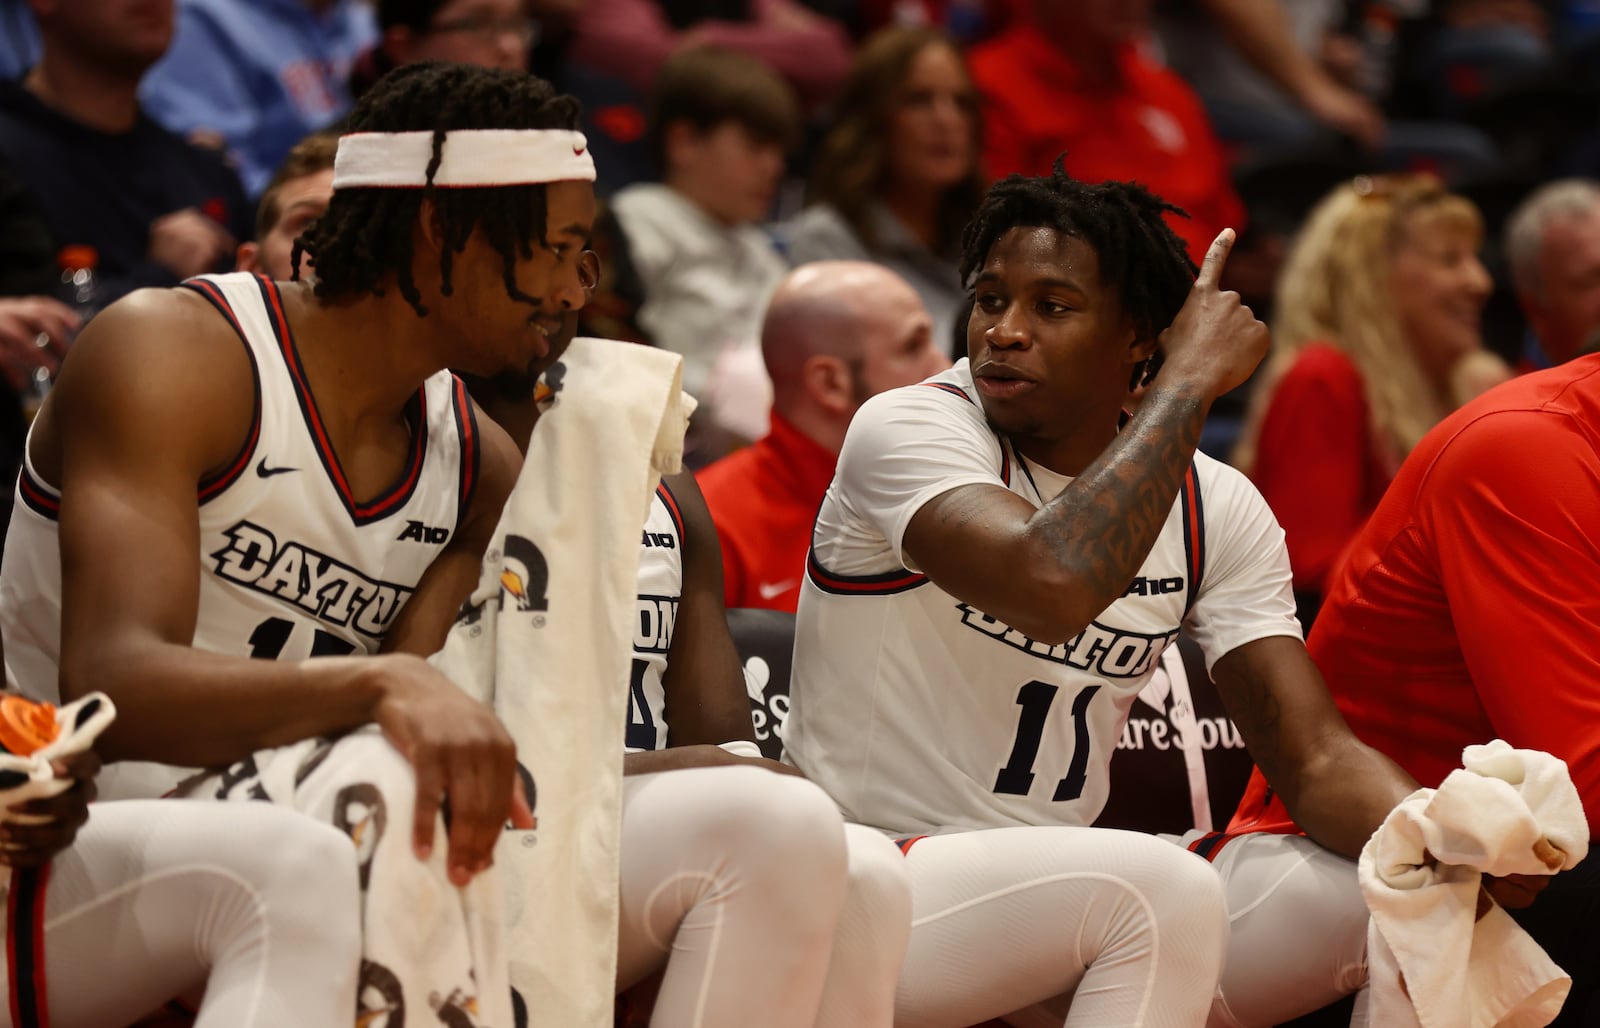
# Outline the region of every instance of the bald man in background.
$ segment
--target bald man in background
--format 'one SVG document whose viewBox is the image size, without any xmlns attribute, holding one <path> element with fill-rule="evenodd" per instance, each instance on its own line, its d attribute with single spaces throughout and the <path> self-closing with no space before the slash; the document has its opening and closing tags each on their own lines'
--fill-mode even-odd
<svg viewBox="0 0 1600 1028">
<path fill-rule="evenodd" d="M 696 476 L 722 541 L 726 607 L 764 607 L 792 612 L 796 609 L 813 519 L 834 474 L 836 459 L 854 412 L 873 394 L 918 382 L 950 366 L 932 337 L 932 320 L 913 288 L 885 266 L 860 261 L 820 261 L 798 267 L 783 280 L 770 300 L 762 328 L 763 358 L 774 392 L 769 433 L 753 445 L 713 463 Z"/>
</svg>

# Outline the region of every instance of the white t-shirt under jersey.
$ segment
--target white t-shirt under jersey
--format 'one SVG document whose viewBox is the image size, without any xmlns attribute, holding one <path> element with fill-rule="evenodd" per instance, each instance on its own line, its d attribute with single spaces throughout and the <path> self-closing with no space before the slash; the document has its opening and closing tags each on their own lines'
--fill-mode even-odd
<svg viewBox="0 0 1600 1028">
<path fill-rule="evenodd" d="M 1041 507 L 1071 481 L 1026 461 L 987 424 L 965 360 L 929 381 L 873 397 L 855 416 L 817 520 L 798 612 L 791 709 L 786 732 L 787 757 L 830 793 L 850 819 L 902 834 L 1027 824 L 1091 825 L 1106 800 L 1109 763 L 1129 708 L 1181 627 L 1202 645 L 1208 666 L 1238 646 L 1269 636 L 1299 636 L 1283 533 L 1257 491 L 1241 473 L 1198 455 L 1173 510 L 1128 592 L 1064 646 L 1040 643 L 958 600 L 921 575 L 901 548 L 905 527 L 923 503 L 961 484 L 998 485 Z"/>
</svg>

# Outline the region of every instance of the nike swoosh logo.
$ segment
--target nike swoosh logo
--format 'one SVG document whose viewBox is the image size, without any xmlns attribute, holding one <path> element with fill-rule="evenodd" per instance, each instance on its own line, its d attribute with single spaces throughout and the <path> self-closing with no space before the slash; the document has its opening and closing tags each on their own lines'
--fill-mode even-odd
<svg viewBox="0 0 1600 1028">
<path fill-rule="evenodd" d="M 763 600 L 771 600 L 791 590 L 799 584 L 799 579 L 793 579 L 778 583 L 758 583 L 758 592 Z"/>
<path fill-rule="evenodd" d="M 585 153 L 586 147 L 574 147 L 573 152 L 575 156 L 581 156 Z"/>
<path fill-rule="evenodd" d="M 256 467 L 256 471 L 259 477 L 266 478 L 280 474 L 298 471 L 298 468 L 284 466 L 280 467 L 268 467 L 263 457 L 258 463 Z"/>
</svg>

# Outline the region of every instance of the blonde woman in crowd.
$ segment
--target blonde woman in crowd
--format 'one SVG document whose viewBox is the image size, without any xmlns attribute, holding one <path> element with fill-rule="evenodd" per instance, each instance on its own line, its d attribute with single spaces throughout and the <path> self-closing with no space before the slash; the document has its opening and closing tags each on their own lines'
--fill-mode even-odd
<svg viewBox="0 0 1600 1028">
<path fill-rule="evenodd" d="M 812 173 L 811 207 L 784 228 L 787 257 L 793 265 L 828 259 L 867 260 L 887 266 L 913 285 L 934 320 L 934 339 L 947 340 L 965 296 L 957 270 L 960 233 L 981 200 L 984 184 L 979 170 L 980 136 L 976 94 L 958 49 L 944 33 L 927 27 L 890 27 L 872 36 L 859 52 L 836 107 L 836 119 L 822 142 Z"/>
<path fill-rule="evenodd" d="M 1477 255 L 1483 240 L 1483 218 L 1473 205 L 1428 176 L 1360 177 L 1337 188 L 1313 210 L 1292 250 L 1279 283 L 1274 330 L 1275 349 L 1258 383 L 1234 463 L 1252 477 L 1284 528 L 1303 616 L 1312 613 L 1337 558 L 1378 502 L 1405 456 L 1429 429 L 1463 401 L 1510 376 L 1506 366 L 1482 347 L 1481 313 L 1492 283 Z"/>
</svg>

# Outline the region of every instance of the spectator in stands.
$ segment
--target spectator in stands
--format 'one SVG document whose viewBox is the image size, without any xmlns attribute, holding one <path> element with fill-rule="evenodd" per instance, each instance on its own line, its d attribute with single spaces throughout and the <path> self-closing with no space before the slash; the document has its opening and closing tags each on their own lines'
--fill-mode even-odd
<svg viewBox="0 0 1600 1028">
<path fill-rule="evenodd" d="M 1566 179 L 1548 184 L 1528 197 L 1512 215 L 1507 228 L 1506 243 L 1513 282 L 1530 329 L 1520 370 L 1535 370 L 1564 362 L 1600 344 L 1600 219 L 1600 183 L 1583 179 Z"/>
<path fill-rule="evenodd" d="M 141 286 L 170 286 L 189 276 L 230 267 L 236 239 L 248 238 L 250 212 L 236 177 L 217 154 L 185 142 L 156 124 L 142 109 L 137 96 L 142 76 L 162 56 L 173 36 L 172 0 L 135 5 L 79 0 L 31 0 L 43 41 L 42 57 L 20 83 L 0 82 L 0 153 L 26 185 L 52 238 L 49 266 L 42 273 L 54 279 L 54 250 L 69 245 L 89 245 L 98 252 L 99 305 Z"/>
<path fill-rule="evenodd" d="M 1484 361 L 1480 316 L 1492 284 L 1477 256 L 1483 237 L 1482 218 L 1472 205 L 1427 176 L 1362 177 L 1337 188 L 1310 215 L 1286 263 L 1276 303 L 1275 351 L 1257 384 L 1235 463 L 1254 479 L 1285 531 L 1303 621 L 1311 613 L 1340 554 L 1375 507 L 1405 457 L 1428 430 L 1460 402 L 1449 386 L 1462 360 Z"/>
<path fill-rule="evenodd" d="M 971 72 L 982 98 L 985 129 L 984 156 L 990 176 L 1048 174 L 1056 155 L 1066 153 L 1068 173 L 1081 181 L 1136 180 L 1190 215 L 1169 220 L 1197 261 L 1222 228 L 1243 228 L 1244 209 L 1230 182 L 1226 159 L 1197 96 L 1182 80 L 1147 57 L 1139 47 L 1149 28 L 1150 0 L 1082 0 L 1070 4 L 1033 0 L 1031 14 L 1019 17 L 1008 30 L 969 52 Z"/>
<path fill-rule="evenodd" d="M 773 295 L 762 328 L 762 353 L 774 393 L 770 432 L 758 442 L 701 470 L 698 480 L 721 539 L 726 606 L 796 610 L 813 518 L 833 477 L 835 461 L 854 411 L 874 394 L 918 382 L 950 366 L 926 310 L 909 284 L 884 266 L 860 261 L 819 261 L 792 271 Z"/>
<path fill-rule="evenodd" d="M 1276 0 L 1203 0 L 1195 4 L 1169 4 L 1159 23 L 1166 62 L 1196 88 L 1222 137 L 1247 143 L 1300 142 L 1328 128 L 1354 138 L 1369 148 L 1376 147 L 1384 135 L 1386 121 L 1375 105 L 1319 59 L 1326 44 L 1349 49 L 1360 45 L 1336 32 L 1344 12 L 1337 0 L 1281 3 Z"/>
<path fill-rule="evenodd" d="M 652 137 L 664 181 L 632 186 L 617 193 L 611 211 L 642 296 L 636 323 L 654 344 L 684 355 L 684 388 L 703 403 L 692 432 L 706 432 L 735 405 L 765 391 L 757 351 L 763 310 L 786 268 L 760 224 L 770 212 L 787 153 L 799 131 L 794 95 L 780 77 L 752 57 L 727 49 L 697 46 L 674 55 L 663 67 L 652 102 Z M 755 381 L 723 389 L 713 383 L 713 371 L 727 350 L 737 375 L 753 369 Z M 764 423 L 765 397 L 757 396 L 755 416 L 741 419 Z M 737 433 L 748 439 L 761 435 L 746 424 Z M 697 450 L 703 436 L 690 443 Z"/>
<path fill-rule="evenodd" d="M 181 0 L 178 29 L 171 51 L 147 78 L 142 95 L 152 115 L 173 131 L 215 139 L 225 143 L 250 196 L 259 196 L 276 166 L 298 140 L 340 118 L 351 105 L 347 82 L 355 60 L 376 41 L 376 27 L 370 5 L 359 0 Z"/>
<path fill-rule="evenodd" d="M 787 227 L 787 257 L 792 265 L 823 259 L 874 260 L 886 265 L 912 284 L 933 317 L 936 338 L 948 338 L 965 294 L 957 269 L 961 231 L 977 207 L 984 188 L 978 163 L 981 134 L 976 111 L 976 95 L 959 52 L 948 36 L 928 28 L 886 28 L 863 45 L 836 106 L 838 114 L 823 141 L 812 170 L 812 206 Z"/>
<path fill-rule="evenodd" d="M 279 282 L 296 278 L 292 255 L 294 240 L 327 209 L 333 193 L 333 171 L 339 136 L 333 132 L 323 132 L 307 137 L 295 146 L 274 174 L 258 205 L 256 225 L 256 241 L 242 244 L 237 253 L 237 269 L 243 271 L 257 271 Z M 302 256 L 300 272 L 303 276 L 311 266 L 309 259 Z"/>
<path fill-rule="evenodd" d="M 538 24 L 529 14 L 524 0 L 376 0 L 379 43 L 362 56 L 352 74 L 351 89 L 357 96 L 384 74 L 396 67 L 421 60 L 440 60 L 508 70 L 527 70 L 530 48 L 538 37 Z"/>
<path fill-rule="evenodd" d="M 1423 787 L 1436 787 L 1459 762 L 1464 747 L 1502 738 L 1515 747 L 1546 751 L 1565 761 L 1588 814 L 1591 856 L 1555 879 L 1533 905 L 1512 915 L 1574 980 L 1556 1028 L 1588 1028 L 1600 1022 L 1600 867 L 1593 844 L 1600 821 L 1600 655 L 1593 643 L 1600 626 L 1600 377 L 1600 356 L 1588 355 L 1505 385 L 1457 410 L 1420 440 L 1336 571 L 1307 645 L 1343 715 L 1357 736 L 1387 753 Z M 1234 825 L 1294 830 L 1258 775 L 1252 781 Z"/>
<path fill-rule="evenodd" d="M 858 0 L 857 19 L 861 28 L 870 33 L 891 24 L 912 25 L 931 25 L 941 27 L 964 47 L 1001 30 L 1030 0 Z"/>
<path fill-rule="evenodd" d="M 671 54 L 688 46 L 709 45 L 738 50 L 767 64 L 786 79 L 809 109 L 829 101 L 848 69 L 851 44 L 842 26 L 809 10 L 796 0 L 588 0 L 575 14 L 570 58 L 574 62 L 624 80 L 641 93 L 647 92 Z"/>
<path fill-rule="evenodd" d="M 15 79 L 21 77 L 38 58 L 39 48 L 38 32 L 32 15 L 25 0 L 0 0 L 0 79 Z"/>
</svg>

